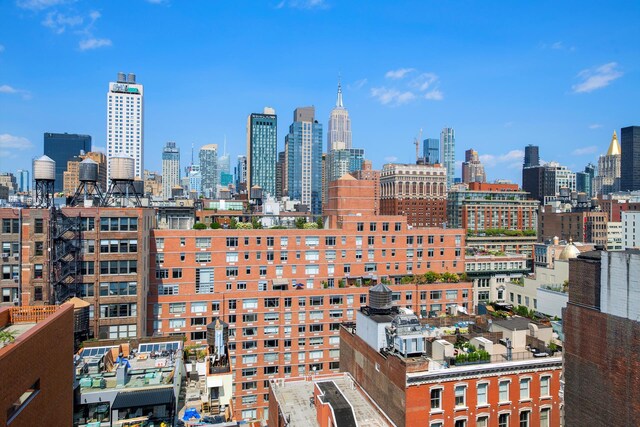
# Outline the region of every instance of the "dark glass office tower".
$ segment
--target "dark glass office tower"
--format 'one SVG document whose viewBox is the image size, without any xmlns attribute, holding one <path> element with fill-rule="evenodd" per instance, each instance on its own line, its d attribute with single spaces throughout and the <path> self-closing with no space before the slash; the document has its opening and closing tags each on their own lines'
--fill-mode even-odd
<svg viewBox="0 0 640 427">
<path fill-rule="evenodd" d="M 525 147 L 524 161 L 523 168 L 531 167 L 539 165 L 539 146 L 529 145 Z"/>
<path fill-rule="evenodd" d="M 277 141 L 277 117 L 274 109 L 266 107 L 263 114 L 253 113 L 248 117 L 247 130 L 247 192 L 252 187 L 256 185 L 262 187 L 263 191 L 271 196 L 275 196 L 277 192 L 276 187 Z"/>
<path fill-rule="evenodd" d="M 621 129 L 621 191 L 631 191 L 640 190 L 640 126 L 629 126 Z"/>
<path fill-rule="evenodd" d="M 60 133 L 47 133 L 44 133 L 44 154 L 56 162 L 55 167 L 55 177 L 54 192 L 62 192 L 64 187 L 63 178 L 63 174 L 67 167 L 67 162 L 73 158 L 79 155 L 82 150 L 86 153 L 91 152 L 92 140 L 91 136 L 87 135 Z"/>
<path fill-rule="evenodd" d="M 428 138 L 423 141 L 423 156 L 425 160 L 425 164 L 435 164 L 440 163 L 439 153 L 440 143 L 438 139 L 432 138 Z"/>
</svg>

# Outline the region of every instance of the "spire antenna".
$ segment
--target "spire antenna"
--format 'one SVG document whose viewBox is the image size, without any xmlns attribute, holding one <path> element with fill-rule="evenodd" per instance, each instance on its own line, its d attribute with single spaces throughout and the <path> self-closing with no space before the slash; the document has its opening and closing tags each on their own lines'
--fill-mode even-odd
<svg viewBox="0 0 640 427">
<path fill-rule="evenodd" d="M 339 72 L 338 77 L 338 85 L 337 96 L 336 107 L 342 108 L 343 106 L 342 92 L 341 85 L 341 77 Z"/>
</svg>

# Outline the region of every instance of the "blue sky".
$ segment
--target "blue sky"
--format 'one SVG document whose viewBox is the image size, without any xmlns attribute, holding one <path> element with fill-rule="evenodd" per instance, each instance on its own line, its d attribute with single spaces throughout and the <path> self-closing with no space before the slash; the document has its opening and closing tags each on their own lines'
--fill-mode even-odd
<svg viewBox="0 0 640 427">
<path fill-rule="evenodd" d="M 97 147 L 105 147 L 107 87 L 119 71 L 134 72 L 145 87 L 145 168 L 160 171 L 160 148 L 169 140 L 178 142 L 186 165 L 192 145 L 221 144 L 226 134 L 228 152 L 234 157 L 245 152 L 246 116 L 267 106 L 275 107 L 279 117 L 278 139 L 281 147 L 296 106 L 316 105 L 317 119 L 325 125 L 334 102 L 338 73 L 342 75 L 345 105 L 351 113 L 354 146 L 363 147 L 377 169 L 387 161 L 414 162 L 414 139 L 423 128 L 423 137 L 438 137 L 442 126 L 455 127 L 457 159 L 461 161 L 465 149 L 475 148 L 486 162 L 488 179 L 505 178 L 519 182 L 523 146 L 539 144 L 542 160 L 556 160 L 578 171 L 606 151 L 613 129 L 640 124 L 640 2 L 551 1 L 521 2 L 277 0 L 252 1 L 190 0 L 119 1 L 53 0 L 5 0 L 0 3 L 0 172 L 30 167 L 32 157 L 42 154 L 42 132 L 89 133 Z"/>
</svg>

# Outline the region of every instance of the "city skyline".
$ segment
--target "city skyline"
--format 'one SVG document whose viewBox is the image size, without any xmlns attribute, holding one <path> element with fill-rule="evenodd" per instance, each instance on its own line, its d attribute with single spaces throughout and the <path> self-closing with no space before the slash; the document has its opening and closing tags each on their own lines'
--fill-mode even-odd
<svg viewBox="0 0 640 427">
<path fill-rule="evenodd" d="M 466 148 L 476 148 L 486 169 L 489 182 L 501 177 L 518 183 L 525 145 L 539 145 L 541 160 L 557 160 L 577 172 L 606 152 L 612 131 L 637 123 L 629 101 L 638 90 L 637 60 L 630 40 L 638 39 L 638 29 L 630 24 L 639 13 L 636 5 L 598 7 L 580 4 L 580 14 L 570 15 L 572 4 L 562 4 L 554 16 L 544 15 L 544 6 L 499 6 L 483 12 L 496 17 L 485 22 L 472 22 L 476 10 L 473 6 L 411 5 L 419 18 L 398 16 L 398 5 L 385 5 L 367 12 L 365 23 L 352 20 L 359 10 L 339 2 L 290 2 L 262 4 L 248 10 L 230 5 L 203 5 L 184 8 L 174 2 L 134 2 L 129 12 L 150 14 L 144 29 L 125 29 L 116 34 L 119 3 L 98 11 L 86 2 L 19 1 L 1 4 L 0 13 L 11 18 L 0 36 L 0 108 L 7 113 L 0 118 L 0 159 L 0 169 L 16 173 L 16 169 L 30 169 L 31 158 L 43 154 L 41 136 L 45 131 L 90 134 L 97 149 L 106 150 L 104 88 L 118 71 L 135 71 L 147 90 L 145 122 L 145 164 L 149 170 L 161 171 L 162 145 L 173 140 L 184 151 L 191 145 L 221 144 L 226 133 L 232 158 L 245 153 L 245 118 L 267 104 L 286 115 L 299 105 L 315 105 L 318 119 L 324 125 L 335 100 L 335 83 L 339 72 L 353 122 L 353 145 L 364 148 L 376 169 L 390 161 L 413 163 L 414 140 L 422 127 L 424 138 L 435 138 L 444 126 L 456 129 L 456 177 Z M 341 27 L 342 50 L 328 52 L 334 58 L 329 62 L 320 48 L 312 60 L 326 63 L 314 69 L 307 58 L 290 67 L 280 67 L 281 60 L 301 42 L 277 43 L 269 54 L 254 51 L 241 58 L 236 55 L 262 28 L 258 24 L 274 26 L 273 36 L 276 41 L 285 35 L 279 27 L 308 27 L 312 45 L 332 42 L 336 28 Z M 451 14 L 457 17 L 447 28 L 468 27 L 453 38 L 435 41 L 443 26 L 437 19 Z M 174 42 L 155 32 L 173 19 L 179 28 Z M 42 80 L 30 57 L 56 63 Z M 238 19 L 257 26 L 240 35 L 231 23 Z M 608 21 L 617 23 L 602 36 L 589 29 Z M 152 48 L 145 59 L 135 53 L 152 47 L 167 42 L 165 54 Z M 282 150 L 288 123 L 279 123 L 278 150 Z M 161 68 L 166 55 L 177 55 L 181 59 Z M 381 47 L 390 48 L 401 42 L 406 45 L 378 55 Z M 414 54 L 426 42 L 428 47 L 424 56 Z M 546 18 L 539 28 L 533 26 L 536 16 Z M 199 38 L 192 32 L 212 26 Z M 515 26 L 520 15 L 533 18 Z M 219 38 L 230 39 L 227 47 L 218 45 Z M 265 64 L 260 74 L 250 64 Z M 384 25 L 398 31 L 374 31 Z M 501 35 L 509 33 L 510 43 L 503 43 Z M 459 65 L 473 63 L 473 72 Z M 472 48 L 460 47 L 473 38 Z M 215 63 L 200 58 L 216 56 Z M 359 35 L 370 37 L 364 45 Z M 58 108 L 49 108 L 54 99 Z"/>
</svg>

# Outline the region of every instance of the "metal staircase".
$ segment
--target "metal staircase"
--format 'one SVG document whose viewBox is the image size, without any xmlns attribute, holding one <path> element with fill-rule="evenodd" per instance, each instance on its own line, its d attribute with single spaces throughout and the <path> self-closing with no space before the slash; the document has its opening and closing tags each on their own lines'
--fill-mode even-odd
<svg viewBox="0 0 640 427">
<path fill-rule="evenodd" d="M 51 218 L 51 232 L 52 252 L 50 257 L 51 263 L 50 271 L 51 273 L 51 281 L 55 303 L 59 304 L 78 294 L 79 277 L 81 272 L 81 252 L 82 248 L 80 216 L 74 217 L 67 216 L 58 208 L 53 208 Z"/>
</svg>

